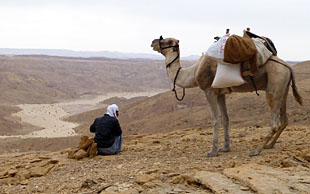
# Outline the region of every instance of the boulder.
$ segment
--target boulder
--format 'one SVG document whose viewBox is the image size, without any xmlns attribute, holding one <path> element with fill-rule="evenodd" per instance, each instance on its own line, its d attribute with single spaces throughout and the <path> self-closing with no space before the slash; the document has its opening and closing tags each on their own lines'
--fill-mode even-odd
<svg viewBox="0 0 310 194">
<path fill-rule="evenodd" d="M 87 152 L 89 156 L 89 158 L 92 158 L 96 156 L 97 154 L 97 143 L 93 142 L 88 148 Z"/>
<path fill-rule="evenodd" d="M 87 150 L 90 145 L 94 142 L 94 138 L 92 137 L 93 138 L 89 138 L 84 142 L 81 141 L 79 145 L 80 150 L 81 149 L 83 149 Z"/>
<path fill-rule="evenodd" d="M 81 148 L 82 148 L 85 143 L 86 143 L 89 138 L 88 136 L 82 136 L 78 147 Z"/>
</svg>

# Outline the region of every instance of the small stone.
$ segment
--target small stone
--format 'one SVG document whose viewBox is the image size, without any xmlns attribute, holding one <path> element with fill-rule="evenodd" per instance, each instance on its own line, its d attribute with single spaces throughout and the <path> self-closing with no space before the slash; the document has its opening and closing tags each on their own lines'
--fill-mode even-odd
<svg viewBox="0 0 310 194">
<path fill-rule="evenodd" d="M 306 161 L 310 162 L 310 153 L 307 153 L 303 155 L 303 157 Z"/>
<path fill-rule="evenodd" d="M 168 177 L 172 177 L 179 176 L 181 174 L 177 173 L 170 173 L 169 172 Z"/>
<path fill-rule="evenodd" d="M 173 177 L 171 181 L 170 182 L 174 184 L 182 184 L 187 183 L 192 181 L 191 177 L 189 175 L 183 174 L 182 175 L 174 176 Z"/>
<path fill-rule="evenodd" d="M 21 170 L 19 170 L 16 175 L 16 177 L 19 177 L 21 179 L 19 180 L 29 179 L 31 176 L 31 174 L 29 170 L 23 169 Z"/>
<path fill-rule="evenodd" d="M 96 182 L 90 179 L 88 179 L 83 182 L 81 187 L 84 188 L 88 188 L 98 183 L 96 183 Z"/>
<path fill-rule="evenodd" d="M 59 161 L 60 160 L 52 159 L 48 162 L 51 164 L 57 164 Z"/>
<path fill-rule="evenodd" d="M 112 186 L 112 184 L 106 183 L 102 184 L 101 184 L 99 188 L 98 188 L 96 192 L 99 193 L 101 193 L 101 191 L 105 192 L 105 188 L 106 189 Z"/>
<path fill-rule="evenodd" d="M 260 128 L 262 126 L 260 124 L 256 124 L 255 126 L 256 128 Z"/>
<path fill-rule="evenodd" d="M 118 169 L 122 169 L 123 165 L 121 164 L 120 164 L 115 167 Z"/>
<path fill-rule="evenodd" d="M 247 187 L 242 186 L 239 188 L 243 191 L 248 191 L 251 190 Z"/>
<path fill-rule="evenodd" d="M 139 175 L 141 176 L 137 176 L 135 180 L 137 183 L 142 185 L 148 182 L 150 182 L 156 179 L 156 176 L 152 175 Z"/>
<path fill-rule="evenodd" d="M 52 159 L 50 157 L 46 156 L 38 156 L 39 159 Z"/>
<path fill-rule="evenodd" d="M 88 153 L 83 149 L 78 150 L 74 155 L 74 158 L 78 160 L 84 158 L 88 156 Z"/>
<path fill-rule="evenodd" d="M 286 168 L 289 167 L 297 166 L 296 165 L 293 161 L 289 159 L 286 159 L 281 162 L 282 166 L 282 167 Z"/>
<path fill-rule="evenodd" d="M 68 158 L 70 159 L 74 159 L 74 157 L 75 153 L 80 149 L 78 148 L 72 148 L 71 151 L 68 152 Z"/>
<path fill-rule="evenodd" d="M 9 176 L 13 176 L 17 173 L 17 169 L 9 169 L 11 170 L 7 170 L 9 171 L 7 172 Z"/>
<path fill-rule="evenodd" d="M 179 193 L 189 193 L 190 192 L 188 188 L 186 186 L 179 184 L 177 184 L 175 188 L 173 190 L 174 192 Z"/>
<path fill-rule="evenodd" d="M 236 165 L 237 164 L 233 161 L 229 161 L 227 165 L 228 165 L 229 168 L 234 168 Z"/>
<path fill-rule="evenodd" d="M 152 169 L 148 171 L 147 170 L 146 174 L 150 174 L 158 172 L 158 169 Z"/>
<path fill-rule="evenodd" d="M 30 163 L 35 163 L 43 161 L 40 159 L 33 159 L 35 160 L 31 160 Z"/>
<path fill-rule="evenodd" d="M 214 168 L 221 168 L 223 166 L 220 164 L 216 164 L 215 163 Z"/>
<path fill-rule="evenodd" d="M 9 170 L 4 170 L 0 172 L 0 178 L 5 178 L 9 176 L 8 173 Z"/>
<path fill-rule="evenodd" d="M 19 184 L 24 185 L 26 185 L 30 182 L 26 179 L 19 182 L 21 183 Z"/>
<path fill-rule="evenodd" d="M 51 166 L 40 167 L 36 167 L 30 170 L 32 171 L 30 173 L 31 177 L 38 177 L 46 175 L 54 166 L 55 165 L 49 165 Z"/>
<path fill-rule="evenodd" d="M 114 185 L 112 186 L 111 186 L 105 189 L 104 191 L 108 192 L 109 193 L 115 192 L 118 191 L 118 187 Z"/>
</svg>

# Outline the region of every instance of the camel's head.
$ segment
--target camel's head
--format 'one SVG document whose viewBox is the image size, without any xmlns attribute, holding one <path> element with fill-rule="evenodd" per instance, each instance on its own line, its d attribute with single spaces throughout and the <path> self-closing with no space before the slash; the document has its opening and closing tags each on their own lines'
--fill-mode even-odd
<svg viewBox="0 0 310 194">
<path fill-rule="evenodd" d="M 169 51 L 178 51 L 179 49 L 179 40 L 172 38 L 166 38 L 164 39 L 161 35 L 159 39 L 154 39 L 152 42 L 151 46 L 153 49 L 153 50 L 158 52 L 162 54 L 163 54 Z"/>
</svg>

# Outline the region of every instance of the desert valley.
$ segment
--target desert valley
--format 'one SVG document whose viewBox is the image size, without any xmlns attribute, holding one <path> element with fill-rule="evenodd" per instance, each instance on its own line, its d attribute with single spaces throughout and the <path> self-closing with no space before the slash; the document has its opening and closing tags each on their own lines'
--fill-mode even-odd
<svg viewBox="0 0 310 194">
<path fill-rule="evenodd" d="M 184 101 L 180 102 L 175 99 L 174 93 L 170 91 L 172 86 L 168 78 L 163 60 L 132 59 L 86 58 L 56 57 L 40 55 L 0 56 L 0 193 L 216 193 L 310 193 L 310 61 L 299 62 L 292 65 L 295 74 L 297 87 L 304 99 L 304 105 L 300 106 L 294 99 L 290 88 L 287 103 L 289 124 L 278 140 L 273 149 L 264 149 L 261 154 L 255 157 L 249 157 L 248 153 L 261 143 L 269 129 L 270 115 L 263 90 L 258 97 L 255 93 L 234 93 L 227 95 L 227 106 L 230 117 L 231 152 L 221 154 L 217 157 L 206 157 L 205 153 L 212 148 L 212 123 L 208 104 L 202 91 L 197 88 L 187 89 Z M 105 114 L 107 105 L 117 103 L 121 109 L 119 119 L 124 135 L 124 150 L 117 156 L 99 156 L 77 160 L 68 158 L 68 151 L 78 146 L 82 135 L 95 136 L 89 132 L 89 127 L 96 118 Z M 182 61 L 182 66 L 190 66 L 195 61 Z M 219 141 L 223 144 L 223 134 L 221 130 Z"/>
</svg>

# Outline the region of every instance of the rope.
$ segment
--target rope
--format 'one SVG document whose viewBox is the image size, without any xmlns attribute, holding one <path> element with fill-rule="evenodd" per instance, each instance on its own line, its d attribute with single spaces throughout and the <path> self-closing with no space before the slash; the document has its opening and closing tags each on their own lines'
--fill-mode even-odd
<svg viewBox="0 0 310 194">
<path fill-rule="evenodd" d="M 181 98 L 178 98 L 177 92 L 175 87 L 176 85 L 176 80 L 180 71 L 182 67 L 179 67 L 179 68 L 176 73 L 174 80 L 173 87 L 172 91 L 174 91 L 176 99 L 179 101 L 182 101 L 184 99 L 185 95 L 185 88 L 183 88 L 183 94 Z"/>
<path fill-rule="evenodd" d="M 256 92 L 257 96 L 259 96 L 259 94 L 257 90 L 257 88 L 255 82 L 253 78 L 253 76 L 250 76 L 251 81 Z"/>
</svg>

